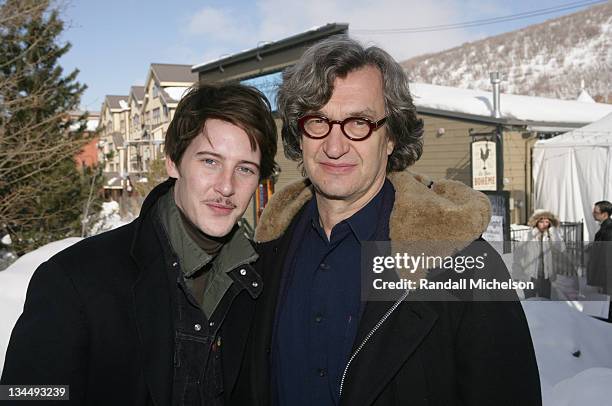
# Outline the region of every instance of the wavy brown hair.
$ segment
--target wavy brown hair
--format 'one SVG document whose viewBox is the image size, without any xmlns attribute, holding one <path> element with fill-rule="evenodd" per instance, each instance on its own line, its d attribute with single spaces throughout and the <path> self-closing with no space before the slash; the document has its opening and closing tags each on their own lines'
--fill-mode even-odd
<svg viewBox="0 0 612 406">
<path fill-rule="evenodd" d="M 366 47 L 345 35 L 331 37 L 316 44 L 309 48 L 295 65 L 285 70 L 277 97 L 278 112 L 283 122 L 281 134 L 283 142 L 285 155 L 290 159 L 302 163 L 302 153 L 300 149 L 300 139 L 302 135 L 298 126 L 298 119 L 306 113 L 318 110 L 328 102 L 333 92 L 333 84 L 336 78 L 344 78 L 351 72 L 367 66 L 375 66 L 381 71 L 384 88 L 385 108 L 387 117 L 386 124 L 388 133 L 396 145 L 388 160 L 386 171 L 390 172 L 403 170 L 417 161 L 422 153 L 423 121 L 418 118 L 409 90 L 407 75 L 399 64 L 385 51 L 375 46 Z"/>
<path fill-rule="evenodd" d="M 272 175 L 275 167 L 274 159 L 277 148 L 277 131 L 268 100 L 260 91 L 253 87 L 232 83 L 227 84 L 202 84 L 194 85 L 181 100 L 166 133 L 165 142 L 165 153 L 178 166 L 185 151 L 195 137 L 202 133 L 206 120 L 211 119 L 218 119 L 226 121 L 239 127 L 247 133 L 253 150 L 258 146 L 261 152 L 260 173 L 260 178 L 264 179 Z"/>
</svg>

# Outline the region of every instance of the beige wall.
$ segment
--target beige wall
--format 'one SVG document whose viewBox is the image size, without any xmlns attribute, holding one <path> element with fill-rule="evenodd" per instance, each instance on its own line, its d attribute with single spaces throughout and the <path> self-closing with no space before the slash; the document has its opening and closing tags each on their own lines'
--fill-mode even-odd
<svg viewBox="0 0 612 406">
<path fill-rule="evenodd" d="M 494 127 L 471 121 L 437 117 L 430 115 L 420 114 L 419 117 L 423 119 L 424 123 L 423 153 L 421 157 L 409 170 L 420 173 L 433 179 L 451 179 L 460 181 L 468 185 L 471 183 L 470 148 L 471 138 L 468 131 L 471 127 L 475 132 L 480 133 L 493 131 Z M 443 129 L 443 134 L 439 135 L 439 129 Z"/>
<path fill-rule="evenodd" d="M 138 142 L 142 139 L 142 129 L 143 119 L 141 109 L 142 102 L 139 103 L 135 98 L 130 97 L 129 104 L 130 109 L 129 112 L 129 122 L 128 135 L 126 139 L 129 142 L 126 153 L 127 157 L 127 171 L 130 173 L 139 172 L 143 170 L 141 165 L 138 161 L 138 156 L 142 157 L 142 143 Z"/>
<path fill-rule="evenodd" d="M 297 163 L 286 158 L 284 154 L 282 139 L 280 133 L 282 124 L 281 120 L 277 118 L 275 120 L 277 127 L 278 140 L 277 143 L 277 151 L 275 160 L 281 169 L 281 171 L 275 186 L 275 191 L 281 190 L 290 183 L 291 183 L 302 178 L 302 175 Z"/>
<path fill-rule="evenodd" d="M 108 105 L 104 102 L 100 117 L 100 126 L 104 126 L 104 130 L 101 134 L 100 138 L 104 145 L 102 152 L 105 157 L 100 157 L 101 161 L 105 163 L 104 172 L 119 172 L 125 169 L 122 163 L 124 145 L 115 145 L 112 135 L 115 132 L 121 132 L 125 140 L 127 129 L 129 125 L 129 110 L 119 111 L 121 110 L 111 110 Z M 112 151 L 114 156 L 110 159 L 104 158 Z M 124 122 L 124 129 L 121 128 L 122 119 Z"/>
<path fill-rule="evenodd" d="M 435 178 L 442 178 L 458 180 L 468 185 L 471 185 L 470 142 L 469 129 L 472 128 L 474 133 L 485 133 L 494 131 L 496 127 L 481 123 L 450 118 L 443 118 L 424 114 L 420 114 L 424 121 L 424 145 L 423 154 L 420 160 L 409 169 L 413 171 Z M 535 141 L 532 135 L 516 131 L 504 131 L 504 190 L 510 191 L 510 219 L 512 223 L 523 223 L 527 220 L 529 205 L 531 167 L 530 156 L 530 147 Z M 444 134 L 438 135 L 439 128 L 444 128 Z"/>
<path fill-rule="evenodd" d="M 148 77 L 148 81 L 145 85 L 145 97 L 141 111 L 141 115 L 146 128 L 150 135 L 152 142 L 151 144 L 143 143 L 143 156 L 152 159 L 163 157 L 163 143 L 167 129 L 174 115 L 176 109 L 177 103 L 164 100 L 161 95 L 161 89 L 170 86 L 189 86 L 193 83 L 177 82 L 159 83 L 151 70 Z M 154 87 L 158 88 L 157 94 L 154 95 Z M 156 110 L 159 111 L 159 116 L 156 115 Z M 166 109 L 166 114 L 164 114 L 164 106 Z M 145 164 L 145 170 L 149 166 Z"/>
<path fill-rule="evenodd" d="M 530 133 L 526 133 L 514 131 L 508 131 L 504 133 L 504 176 L 505 180 L 504 189 L 510 192 L 511 200 L 511 223 L 525 224 L 532 210 L 530 206 L 530 194 L 532 189 L 531 180 L 531 149 L 536 140 L 535 136 Z"/>
</svg>

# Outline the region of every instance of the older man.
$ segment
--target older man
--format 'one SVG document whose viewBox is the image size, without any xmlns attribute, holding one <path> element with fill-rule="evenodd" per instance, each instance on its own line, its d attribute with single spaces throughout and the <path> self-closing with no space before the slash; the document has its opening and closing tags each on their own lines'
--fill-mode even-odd
<svg viewBox="0 0 612 406">
<path fill-rule="evenodd" d="M 69 401 L 57 400 L 59 405 L 221 405 L 235 381 L 247 335 L 253 301 L 262 292 L 261 276 L 249 265 L 257 259 L 257 254 L 236 223 L 244 212 L 260 180 L 272 173 L 276 148 L 276 129 L 267 99 L 256 89 L 235 84 L 195 86 L 180 102 L 166 135 L 165 146 L 167 172 L 171 179 L 159 185 L 147 196 L 137 220 L 119 229 L 86 239 L 51 258 L 37 269 L 30 282 L 24 310 L 12 333 L 1 382 L 18 388 L 24 385 L 69 385 Z M 223 326 L 226 319 L 234 320 L 232 326 Z M 48 396 L 45 404 L 56 403 Z"/>
<path fill-rule="evenodd" d="M 295 66 L 286 70 L 278 96 L 279 112 L 283 120 L 282 134 L 286 155 L 302 165 L 307 178 L 275 194 L 261 218 L 255 238 L 262 243 L 260 267 L 264 272 L 264 292 L 258 303 L 248 358 L 244 362 L 236 404 L 263 405 L 472 405 L 541 405 L 539 378 L 531 339 L 521 305 L 515 302 L 482 302 L 404 301 L 407 293 L 393 301 L 362 300 L 360 258 L 365 241 L 446 241 L 454 253 L 479 238 L 489 222 L 490 207 L 486 197 L 460 183 L 451 181 L 429 182 L 403 171 L 420 157 L 422 148 L 422 122 L 417 119 L 404 70 L 384 51 L 376 47 L 365 48 L 347 37 L 334 37 L 309 48 Z M 495 265 L 503 266 L 496 255 Z"/>
</svg>

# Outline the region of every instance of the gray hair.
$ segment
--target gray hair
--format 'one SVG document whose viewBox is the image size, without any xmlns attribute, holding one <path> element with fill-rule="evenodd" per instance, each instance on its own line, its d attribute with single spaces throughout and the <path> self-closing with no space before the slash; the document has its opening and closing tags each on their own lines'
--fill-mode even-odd
<svg viewBox="0 0 612 406">
<path fill-rule="evenodd" d="M 301 133 L 298 124 L 298 119 L 305 114 L 319 109 L 327 103 L 332 95 L 335 78 L 343 78 L 351 72 L 367 66 L 375 66 L 380 70 L 383 80 L 386 116 L 386 124 L 388 133 L 396 145 L 388 160 L 386 172 L 401 171 L 413 164 L 421 157 L 423 145 L 423 121 L 416 116 L 416 111 L 409 91 L 407 75 L 402 68 L 386 51 L 374 46 L 365 48 L 358 42 L 345 35 L 337 35 L 322 41 L 309 48 L 295 65 L 285 70 L 283 74 L 283 81 L 279 88 L 277 98 L 278 112 L 283 122 L 281 133 L 283 142 L 285 155 L 290 159 L 302 163 L 302 154 L 300 148 Z"/>
</svg>

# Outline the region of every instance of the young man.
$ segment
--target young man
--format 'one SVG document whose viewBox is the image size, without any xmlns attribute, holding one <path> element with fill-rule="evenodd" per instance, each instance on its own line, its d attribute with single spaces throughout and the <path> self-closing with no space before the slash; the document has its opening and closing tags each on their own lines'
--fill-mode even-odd
<svg viewBox="0 0 612 406">
<path fill-rule="evenodd" d="M 57 401 L 62 405 L 220 405 L 234 383 L 249 326 L 251 303 L 262 291 L 261 277 L 249 266 L 258 256 L 236 223 L 244 212 L 261 179 L 272 174 L 276 149 L 276 129 L 267 100 L 258 90 L 240 85 L 202 85 L 195 87 L 181 100 L 166 135 L 165 147 L 167 171 L 171 179 L 157 186 L 145 200 L 139 217 L 129 225 L 85 240 L 56 255 L 37 269 L 30 283 L 24 310 L 12 333 L 1 382 L 7 385 L 69 385 L 70 401 Z M 232 319 L 235 330 L 224 329 L 224 319 Z"/>
<path fill-rule="evenodd" d="M 519 302 L 487 302 L 403 301 L 404 295 L 393 301 L 362 301 L 360 260 L 364 241 L 383 241 L 444 242 L 447 256 L 461 250 L 480 251 L 472 242 L 480 237 L 490 219 L 489 199 L 457 181 L 428 182 L 403 170 L 419 159 L 422 148 L 422 123 L 416 116 L 404 70 L 386 52 L 376 47 L 365 48 L 347 37 L 336 37 L 320 42 L 307 50 L 297 64 L 285 72 L 277 100 L 283 124 L 282 134 L 286 155 L 303 164 L 307 179 L 274 194 L 257 226 L 256 239 L 262 243 L 258 268 L 264 270 L 265 290 L 258 301 L 249 354 L 240 376 L 235 404 L 254 405 L 440 406 L 541 405 L 538 371 L 528 327 Z M 487 245 L 492 266 L 504 267 L 500 257 Z"/>
</svg>

